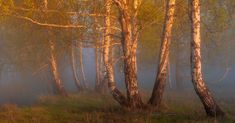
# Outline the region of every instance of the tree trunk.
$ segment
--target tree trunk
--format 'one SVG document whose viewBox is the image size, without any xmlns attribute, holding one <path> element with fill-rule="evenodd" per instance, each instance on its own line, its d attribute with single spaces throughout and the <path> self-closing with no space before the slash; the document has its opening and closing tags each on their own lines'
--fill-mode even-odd
<svg viewBox="0 0 235 123">
<path fill-rule="evenodd" d="M 98 46 L 95 51 L 96 53 L 95 52 L 96 56 L 96 81 L 95 90 L 99 93 L 106 93 L 108 88 L 106 87 L 108 87 L 107 84 L 107 78 L 105 76 L 106 72 L 105 74 L 105 66 L 102 64 L 104 64 L 102 58 L 103 51 L 102 49 L 98 49 Z M 111 57 L 108 57 L 110 58 L 109 61 L 113 61 L 111 59 Z M 112 47 L 109 48 L 112 49 Z M 101 43 L 103 43 L 102 41 Z"/>
<path fill-rule="evenodd" d="M 96 81 L 95 90 L 99 93 L 105 93 L 105 91 L 107 88 L 107 84 L 105 80 L 104 74 L 106 74 L 102 71 L 104 71 L 103 68 L 104 67 L 102 63 L 102 55 L 103 49 L 101 48 L 103 44 L 103 40 L 100 40 L 106 38 L 102 35 L 104 35 L 104 33 L 101 33 L 99 34 L 95 36 L 94 35 L 94 40 L 96 40 L 97 44 L 96 48 L 95 48 L 96 70 Z M 99 23 L 97 18 L 94 18 L 94 30 L 96 31 L 100 31 L 98 30 L 96 29 L 100 27 L 101 27 Z"/>
<path fill-rule="evenodd" d="M 123 36 L 122 45 L 124 57 L 124 66 L 125 82 L 127 90 L 127 99 L 129 107 L 130 108 L 134 110 L 143 108 L 143 103 L 140 96 L 138 88 L 137 73 L 137 63 L 136 56 L 138 36 L 137 21 L 137 7 L 140 5 L 139 0 L 134 0 L 134 7 L 135 11 L 134 13 L 134 17 L 131 16 L 130 9 L 127 4 L 127 0 L 123 0 L 123 5 L 121 5 L 117 3 L 119 5 L 121 17 L 120 19 L 122 30 L 122 38 Z"/>
<path fill-rule="evenodd" d="M 127 99 L 131 109 L 132 107 L 133 109 L 138 108 L 142 108 L 143 106 L 143 105 L 139 92 L 138 88 L 137 75 L 137 69 L 136 52 L 136 48 L 130 47 L 130 45 L 126 44 L 124 44 L 126 48 L 122 49 L 124 50 L 124 57 L 125 57 L 124 61 L 124 65 L 125 81 L 127 89 Z M 130 41 L 128 40 L 127 40 L 125 41 Z"/>
<path fill-rule="evenodd" d="M 156 108 L 159 108 L 162 102 L 163 95 L 165 86 L 166 85 L 167 71 L 169 60 L 169 51 L 171 40 L 171 36 L 172 28 L 174 20 L 175 4 L 175 0 L 168 0 L 167 3 L 165 18 L 165 22 L 163 32 L 162 42 L 161 47 L 160 56 L 159 60 L 160 60 L 158 67 L 158 71 L 155 83 L 153 90 L 152 95 L 148 103 L 152 106 Z"/>
<path fill-rule="evenodd" d="M 101 93 L 107 93 L 108 91 L 108 85 L 107 82 L 108 84 L 107 80 L 108 81 L 106 76 L 104 75 L 106 75 L 104 63 L 103 57 L 103 53 L 104 51 L 103 50 L 105 49 L 101 48 L 100 51 L 101 49 L 100 54 L 100 70 L 101 84 L 100 83 L 101 88 L 100 89 Z M 112 61 L 113 59 L 112 60 L 113 56 L 113 52 L 111 51 L 110 54 L 109 60 L 112 62 L 114 61 Z M 112 49 L 113 47 L 111 45 L 110 50 L 113 50 Z M 103 39 L 102 44 L 104 44 L 104 40 Z"/>
<path fill-rule="evenodd" d="M 105 23 L 106 27 L 104 37 L 104 46 L 103 55 L 104 63 L 106 70 L 106 78 L 107 76 L 109 90 L 110 90 L 112 95 L 117 102 L 121 105 L 126 107 L 127 105 L 127 101 L 124 95 L 117 89 L 116 84 L 114 77 L 114 69 L 112 63 L 112 61 L 110 61 L 111 57 L 110 59 L 112 53 L 112 49 L 110 44 L 111 42 L 111 35 L 110 37 L 111 31 L 111 27 L 110 29 L 111 23 L 111 8 L 112 0 L 105 0 L 105 8 L 106 12 Z"/>
<path fill-rule="evenodd" d="M 100 69 L 100 65 L 99 54 L 99 50 L 97 46 L 95 49 L 95 56 L 96 70 L 96 77 L 95 90 L 98 92 L 102 91 L 101 90 L 101 82 Z"/>
<path fill-rule="evenodd" d="M 82 74 L 82 78 L 83 80 L 81 85 L 82 85 L 85 90 L 86 88 L 87 90 L 88 86 L 85 74 L 83 60 L 83 44 L 81 41 L 79 44 L 79 57 L 80 63 L 79 61 L 80 65 Z"/>
<path fill-rule="evenodd" d="M 59 73 L 56 60 L 55 49 L 55 43 L 53 41 L 49 40 L 50 46 L 50 61 L 51 69 L 55 83 L 56 88 L 58 93 L 63 96 L 68 96 L 65 90 L 59 75 Z"/>
<path fill-rule="evenodd" d="M 72 40 L 71 51 L 71 61 L 73 73 L 74 78 L 75 82 L 75 84 L 78 90 L 81 91 L 84 89 L 80 81 L 78 75 L 77 66 L 76 62 L 77 64 L 76 55 L 76 51 L 75 53 L 76 49 L 77 48 L 73 46 L 75 45 L 76 46 L 77 42 L 76 40 L 75 43 L 76 44 L 72 43 L 75 41 L 73 41 Z"/>
<path fill-rule="evenodd" d="M 68 95 L 65 90 L 59 75 L 58 67 L 57 64 L 55 52 L 56 52 L 55 49 L 55 42 L 53 40 L 49 40 L 50 56 L 49 63 L 50 61 L 51 72 L 52 72 L 55 83 L 56 89 L 59 94 L 63 96 L 68 96 Z M 44 6 L 44 10 L 47 10 L 48 8 L 48 1 L 46 0 L 43 1 L 44 3 L 43 2 Z M 50 30 L 50 28 L 47 30 L 49 35 L 48 34 L 49 38 L 50 38 L 54 36 Z"/>
<path fill-rule="evenodd" d="M 201 46 L 200 27 L 200 0 L 191 0 L 191 21 L 192 25 L 191 30 L 192 37 L 191 48 L 191 68 L 192 80 L 195 90 L 197 94 L 201 100 L 203 104 L 205 109 L 208 116 L 216 117 L 217 116 L 223 116 L 224 114 L 224 113 L 217 104 L 208 88 L 205 83 L 202 76 L 202 72 L 201 55 Z"/>
</svg>

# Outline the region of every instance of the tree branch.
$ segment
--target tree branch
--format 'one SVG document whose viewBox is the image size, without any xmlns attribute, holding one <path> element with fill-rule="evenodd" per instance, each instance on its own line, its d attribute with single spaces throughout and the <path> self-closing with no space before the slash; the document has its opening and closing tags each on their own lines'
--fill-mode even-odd
<svg viewBox="0 0 235 123">
<path fill-rule="evenodd" d="M 42 23 L 29 17 L 27 17 L 16 15 L 12 15 L 13 17 L 25 20 L 37 25 L 42 26 L 48 27 L 61 28 L 86 28 L 86 26 L 82 25 L 64 25 L 56 24 L 46 23 Z"/>
<path fill-rule="evenodd" d="M 70 11 L 66 11 L 52 10 L 45 10 L 35 9 L 31 9 L 19 7 L 14 7 L 15 10 L 18 10 L 26 12 L 31 12 L 29 11 L 34 12 L 39 12 L 52 13 L 56 13 L 60 14 L 62 13 L 70 15 L 86 16 L 95 17 L 104 17 L 107 15 L 103 14 L 98 13 L 100 14 L 94 13 L 82 13 Z M 114 16 L 110 16 L 114 19 L 116 19 L 116 17 Z"/>
</svg>

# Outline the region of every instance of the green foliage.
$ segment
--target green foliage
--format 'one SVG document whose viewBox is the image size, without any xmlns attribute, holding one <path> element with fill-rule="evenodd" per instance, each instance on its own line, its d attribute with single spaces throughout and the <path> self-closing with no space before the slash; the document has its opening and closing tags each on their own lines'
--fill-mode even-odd
<svg viewBox="0 0 235 123">
<path fill-rule="evenodd" d="M 204 1 L 202 4 L 202 10 L 204 10 L 202 16 L 203 22 L 206 23 L 207 28 L 208 28 L 213 32 L 221 32 L 226 29 L 229 25 L 230 24 L 229 21 L 231 20 L 230 15 L 228 10 L 228 6 L 219 0 L 207 0 L 209 1 Z"/>
<path fill-rule="evenodd" d="M 1 23 L 1 27 L 4 27 L 4 30 L 2 30 L 3 37 L 1 37 L 5 43 L 8 54 L 7 58 L 12 65 L 13 63 L 17 69 L 21 70 L 25 70 L 29 69 L 35 71 L 39 69 L 43 66 L 48 63 L 50 56 L 49 40 L 54 40 L 56 43 L 56 54 L 58 59 L 64 58 L 70 51 L 71 41 L 74 40 L 78 40 L 80 31 L 84 31 L 85 30 L 73 29 L 67 29 L 51 28 L 50 30 L 54 37 L 48 36 L 48 28 L 43 26 L 39 26 L 30 22 L 26 20 L 9 16 L 5 21 Z M 34 0 L 29 0 L 19 1 L 15 0 L 13 5 L 13 0 L 11 2 L 1 1 L 1 8 L 4 8 L 5 12 L 11 10 L 11 15 L 18 15 L 28 17 L 33 19 L 41 23 L 50 23 L 54 24 L 63 25 L 71 24 L 71 15 L 68 15 L 62 12 L 65 11 L 75 11 L 70 4 L 72 4 L 76 1 L 70 0 L 68 4 L 66 1 L 53 0 L 48 0 L 49 2 L 48 9 L 54 10 L 58 10 L 58 12 L 54 12 L 46 13 L 42 11 L 42 1 Z M 16 8 L 24 8 L 28 10 L 25 10 L 18 9 L 13 9 L 14 3 Z M 56 5 L 51 2 L 61 3 Z M 75 4 L 75 6 L 79 4 Z M 83 21 L 77 22 L 79 23 Z"/>
<path fill-rule="evenodd" d="M 141 26 L 145 26 L 143 25 L 148 24 L 150 26 L 153 24 L 151 23 L 158 24 L 162 24 L 164 19 L 164 6 L 160 3 L 155 4 L 151 1 L 153 0 L 145 0 L 147 1 L 143 1 L 139 9 L 138 20 L 139 18 Z"/>
<path fill-rule="evenodd" d="M 8 15 L 12 13 L 12 9 L 11 9 L 13 5 L 14 7 L 13 1 L 14 0 L 0 0 L 0 25 L 2 20 L 3 21 L 7 19 L 8 18 L 4 15 Z"/>
<path fill-rule="evenodd" d="M 37 4 L 36 5 L 35 0 L 23 0 L 23 6 L 26 8 L 33 8 L 31 9 L 36 8 Z"/>
<path fill-rule="evenodd" d="M 141 40 L 140 53 L 141 60 L 150 61 L 155 61 L 156 57 L 159 52 L 160 42 L 161 37 L 163 28 L 165 5 L 164 0 L 157 0 L 155 4 L 151 1 L 147 0 L 148 1 L 144 1 L 140 8 L 140 12 L 139 17 L 141 24 L 151 28 L 145 28 L 141 31 L 140 42 Z M 203 42 L 206 42 L 208 46 L 214 46 L 216 45 L 218 50 L 221 45 L 217 45 L 215 44 L 220 44 L 221 40 L 219 40 L 220 34 L 221 36 L 225 30 L 231 29 L 231 24 L 233 19 L 231 17 L 234 10 L 234 1 L 228 0 L 223 1 L 219 0 L 207 0 L 205 1 L 201 1 L 201 14 L 202 22 L 201 20 L 202 30 L 202 36 Z M 173 26 L 173 31 L 172 50 L 174 51 L 180 40 L 184 37 L 190 37 L 190 21 L 188 9 L 188 1 L 176 0 L 176 7 L 175 18 Z M 210 60 L 212 60 L 217 57 L 216 53 L 213 49 L 212 52 L 208 52 L 208 54 L 212 54 Z M 151 24 L 151 22 L 156 22 L 158 23 Z M 173 59 L 174 58 L 174 54 L 172 54 Z"/>
<path fill-rule="evenodd" d="M 14 0 L 0 0 L 0 7 L 1 15 L 4 14 L 10 14 L 12 10 L 11 8 L 14 6 L 13 1 Z"/>
<path fill-rule="evenodd" d="M 162 32 L 162 28 L 164 19 L 164 13 L 162 3 L 164 1 L 158 1 L 157 3 L 153 3 L 153 1 L 151 0 L 145 0 L 147 1 L 143 1 L 139 9 L 139 12 L 138 17 L 141 31 L 139 39 L 140 44 L 139 47 L 139 59 L 137 59 L 141 62 L 145 62 L 147 61 L 153 63 L 151 62 L 155 62 L 156 57 L 160 47 L 160 40 Z"/>
<path fill-rule="evenodd" d="M 49 53 L 48 40 L 52 38 L 46 34 L 48 28 L 34 24 L 26 20 L 8 16 L 2 16 L 6 14 L 13 15 L 18 15 L 31 18 L 41 23 L 48 23 L 60 25 L 79 24 L 87 26 L 87 29 L 66 29 L 52 28 L 51 30 L 55 37 L 52 39 L 56 41 L 57 52 L 56 53 L 59 58 L 64 58 L 70 51 L 71 40 L 85 41 L 90 45 L 96 45 L 98 41 L 93 39 L 101 39 L 103 30 L 99 30 L 98 27 L 102 27 L 104 21 L 102 17 L 97 18 L 95 23 L 94 17 L 86 17 L 79 15 L 75 17 L 73 21 L 72 20 L 73 14 L 68 14 L 65 12 L 75 12 L 88 14 L 89 13 L 97 13 L 104 14 L 104 9 L 103 0 L 86 0 L 82 1 L 72 0 L 48 0 L 48 10 L 54 10 L 54 12 L 47 12 L 43 11 L 43 5 L 42 0 L 0 0 L 0 21 L 1 26 L 5 28 L 3 33 L 7 46 L 11 48 L 9 55 L 11 61 L 21 67 L 23 66 L 29 68 L 35 69 L 40 68 L 41 65 L 48 62 Z M 160 46 L 165 13 L 165 0 L 146 0 L 142 0 L 142 3 L 138 11 L 139 27 L 141 31 L 139 39 L 140 44 L 139 47 L 139 58 L 144 61 L 151 62 L 155 62 Z M 230 27 L 231 21 L 231 13 L 234 12 L 235 4 L 234 0 L 208 0 L 206 1 L 202 1 L 202 31 L 203 41 L 210 43 L 217 39 L 219 34 Z M 190 37 L 189 33 L 190 31 L 190 26 L 188 14 L 188 2 L 183 0 L 176 0 L 176 7 L 175 22 L 173 28 L 173 49 L 177 44 L 179 39 L 183 37 Z M 113 26 L 121 27 L 118 23 L 118 12 L 116 7 L 113 7 L 112 13 L 115 17 L 112 21 Z M 120 32 L 114 31 L 115 35 L 120 35 Z M 28 10 L 15 9 L 17 8 L 24 8 Z M 119 42 L 120 38 L 113 38 Z M 4 21 L 2 21 L 4 17 Z"/>
</svg>

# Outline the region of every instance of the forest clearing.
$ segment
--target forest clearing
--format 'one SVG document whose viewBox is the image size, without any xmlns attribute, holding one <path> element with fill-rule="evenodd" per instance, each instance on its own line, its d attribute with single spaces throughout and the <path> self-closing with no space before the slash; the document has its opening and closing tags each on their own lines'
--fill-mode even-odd
<svg viewBox="0 0 235 123">
<path fill-rule="evenodd" d="M 235 75 L 235 55 L 233 47 L 235 46 L 235 0 L 229 0 L 100 0 L 0 0 L 0 123 L 111 123 L 192 123 L 235 123 L 235 117 Z"/>
</svg>

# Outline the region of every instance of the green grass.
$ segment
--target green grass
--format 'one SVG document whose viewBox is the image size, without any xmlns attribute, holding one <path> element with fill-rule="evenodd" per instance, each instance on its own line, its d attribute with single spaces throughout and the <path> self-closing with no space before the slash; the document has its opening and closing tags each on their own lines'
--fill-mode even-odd
<svg viewBox="0 0 235 123">
<path fill-rule="evenodd" d="M 185 96 L 181 96 L 174 94 L 174 96 L 171 94 L 167 94 L 165 101 L 167 105 L 161 113 L 131 112 L 127 112 L 122 109 L 109 95 L 100 95 L 92 93 L 83 93 L 71 95 L 69 98 L 57 97 L 41 97 L 36 105 L 28 107 L 18 107 L 14 105 L 9 104 L 0 106 L 0 123 L 221 123 L 234 123 L 233 119 L 232 119 L 235 109 L 229 108 L 231 106 L 234 108 L 232 103 L 227 105 L 223 104 L 225 106 L 225 110 L 229 112 L 228 116 L 224 119 L 208 118 L 205 114 L 203 108 L 196 98 L 190 98 Z"/>
</svg>

